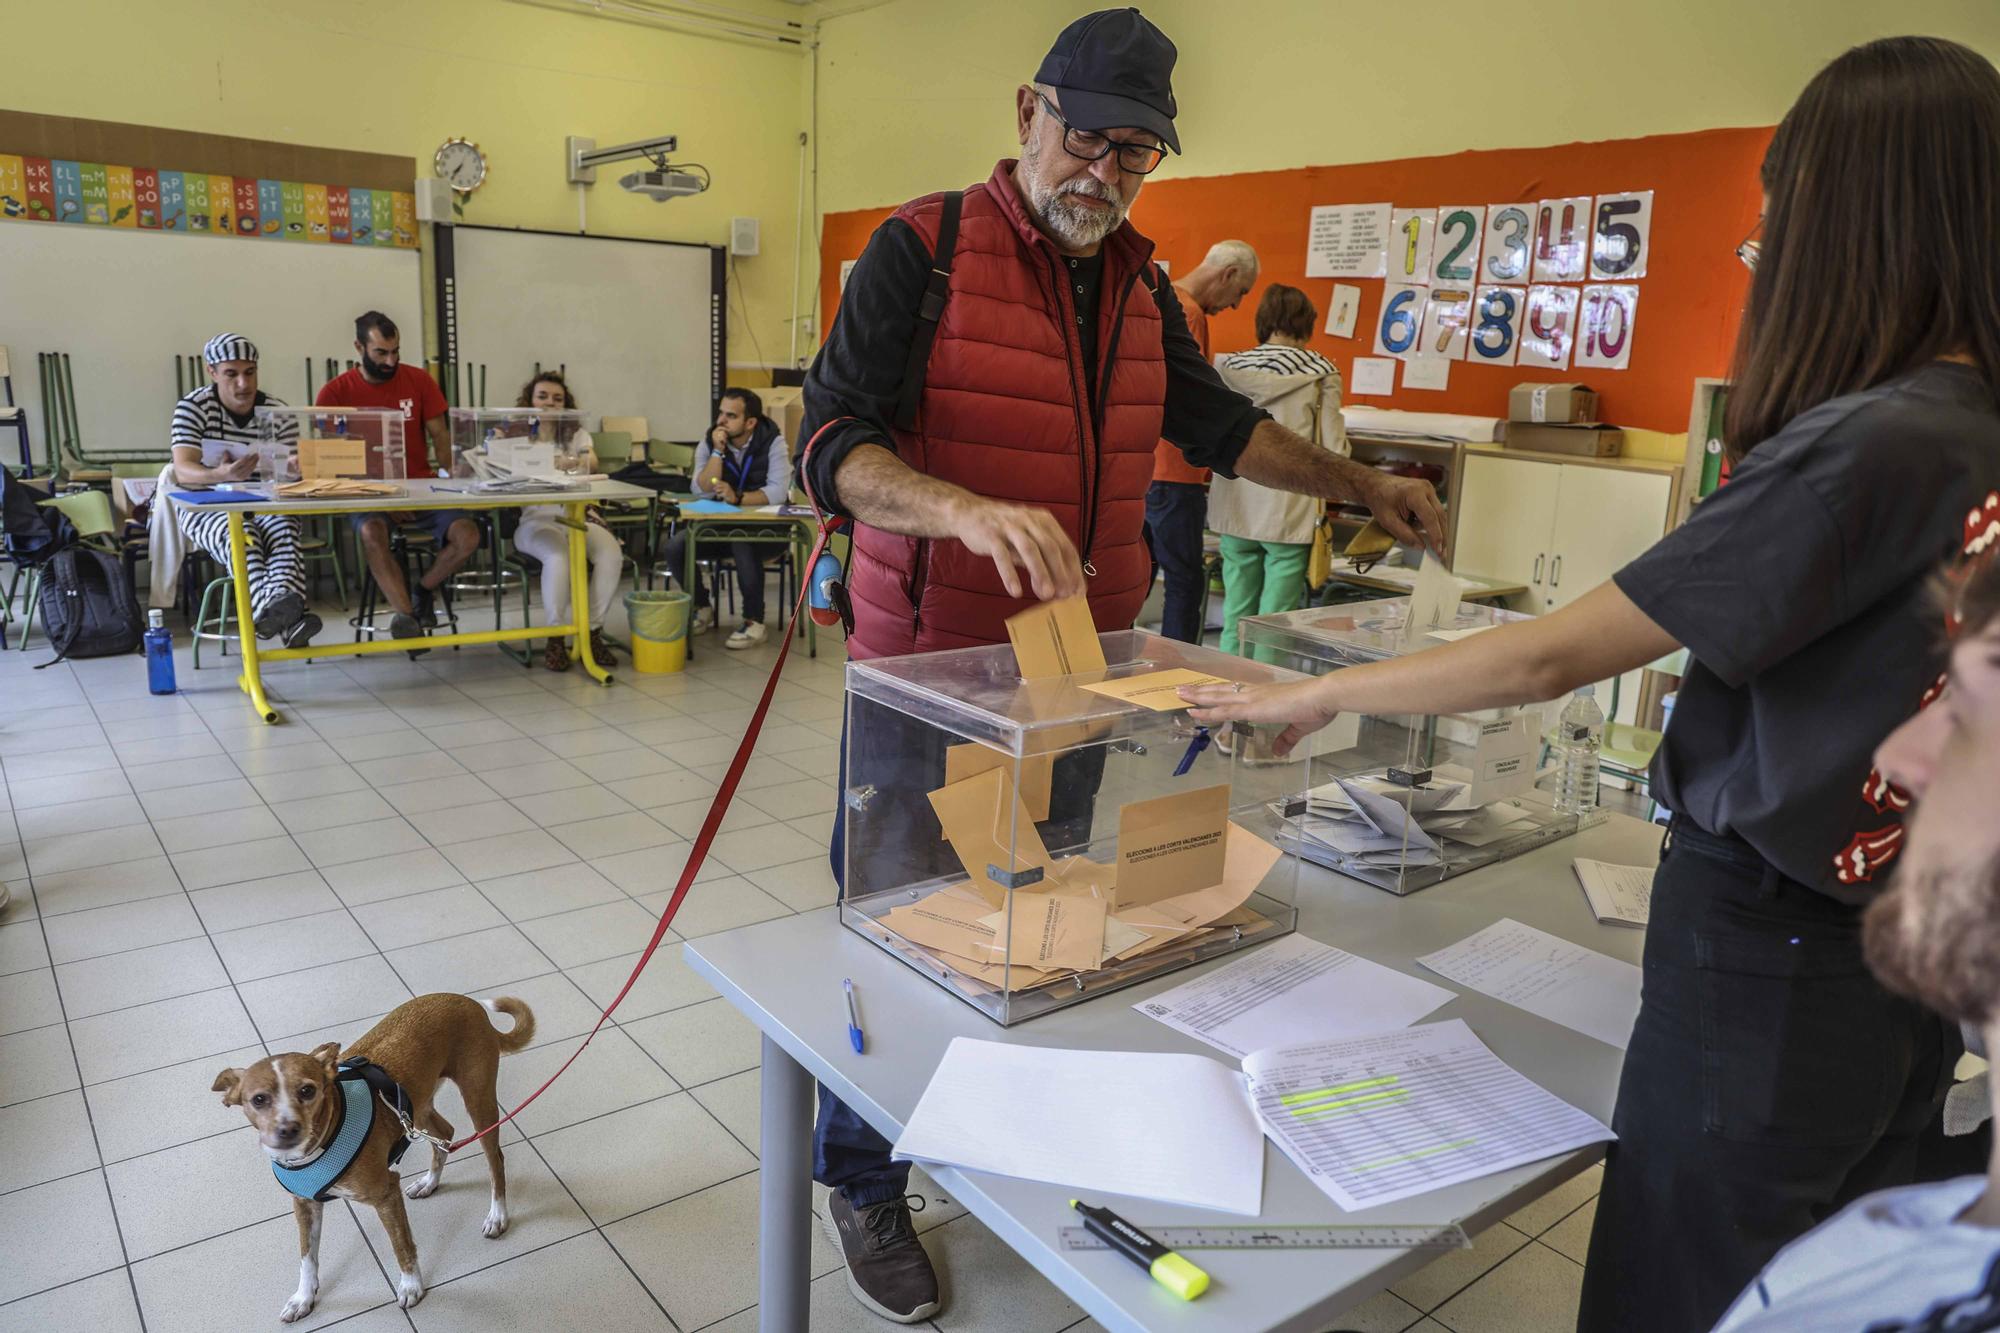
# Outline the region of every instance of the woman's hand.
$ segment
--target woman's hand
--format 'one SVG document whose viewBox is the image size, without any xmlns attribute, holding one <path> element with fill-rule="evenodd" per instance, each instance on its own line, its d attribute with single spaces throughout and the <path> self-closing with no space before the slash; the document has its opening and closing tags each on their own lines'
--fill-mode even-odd
<svg viewBox="0 0 2000 1333">
<path fill-rule="evenodd" d="M 1221 684 L 1183 687 L 1177 692 L 1182 700 L 1195 706 L 1189 710 L 1191 718 L 1204 726 L 1233 721 L 1289 724 L 1273 743 L 1276 755 L 1287 756 L 1302 739 L 1329 724 L 1338 713 L 1327 698 L 1327 677 L 1297 683 L 1263 685 Z"/>
</svg>

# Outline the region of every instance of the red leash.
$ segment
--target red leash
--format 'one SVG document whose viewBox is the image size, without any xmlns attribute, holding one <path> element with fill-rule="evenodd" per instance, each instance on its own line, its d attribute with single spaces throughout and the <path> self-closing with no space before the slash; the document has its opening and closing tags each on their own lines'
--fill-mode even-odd
<svg viewBox="0 0 2000 1333">
<path fill-rule="evenodd" d="M 652 936 L 625 983 L 571 1056 L 538 1088 L 498 1121 L 449 1145 L 450 1153 L 463 1148 L 506 1124 L 551 1086 L 579 1057 L 634 986 L 661 943 L 677 911 L 702 866 L 729 807 L 759 737 L 810 592 L 814 568 L 839 523 L 829 525 L 807 485 L 806 490 L 820 528 L 814 547 L 801 572 L 799 592 L 776 660 L 753 715 L 692 846 L 677 886 L 662 912 Z M 838 419 L 823 426 L 806 447 L 806 454 L 830 426 L 838 423 Z"/>
</svg>

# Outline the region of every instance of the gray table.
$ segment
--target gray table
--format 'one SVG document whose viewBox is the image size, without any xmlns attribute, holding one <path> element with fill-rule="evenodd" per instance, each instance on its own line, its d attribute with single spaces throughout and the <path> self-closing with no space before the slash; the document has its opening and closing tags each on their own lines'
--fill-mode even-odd
<svg viewBox="0 0 2000 1333">
<path fill-rule="evenodd" d="M 1198 975 L 1190 968 L 1004 1030 L 840 924 L 834 908 L 710 936 L 687 945 L 687 961 L 763 1033 L 760 1231 L 761 1328 L 769 1333 L 807 1328 L 813 1079 L 823 1082 L 892 1140 L 899 1134 L 950 1041 L 957 1036 L 1057 1047 L 1221 1054 L 1135 1012 L 1132 1003 Z M 1115 1333 L 1166 1328 L 1214 1333 L 1325 1329 L 1342 1312 L 1436 1257 L 1432 1251 L 1204 1251 L 1196 1258 L 1215 1282 L 1195 1303 L 1182 1303 L 1115 1254 L 1060 1250 L 1057 1227 L 1075 1223 L 1065 1188 L 973 1172 L 934 1169 L 938 1183 L 1051 1281 Z M 1309 865 L 1301 865 L 1299 929 L 1309 936 L 1456 990 L 1412 961 L 1507 916 L 1637 964 L 1644 933 L 1595 923 L 1570 867 L 1575 856 L 1645 866 L 1656 863 L 1661 829 L 1621 814 L 1576 835 L 1402 899 Z M 1372 1210 L 1344 1214 L 1267 1142 L 1263 1224 L 1460 1222 L 1470 1233 L 1503 1217 L 1601 1159 L 1601 1148 L 1582 1150 Z M 1479 994 L 1465 993 L 1426 1020 L 1462 1017 L 1497 1055 L 1557 1095 L 1608 1122 L 1622 1062 L 1622 1051 Z M 1186 1207 L 1106 1196 L 1112 1206 L 1140 1224 L 1243 1224 L 1243 1219 Z M 855 1056 L 848 1044 L 839 982 L 851 976 L 861 994 L 869 1053 Z"/>
</svg>

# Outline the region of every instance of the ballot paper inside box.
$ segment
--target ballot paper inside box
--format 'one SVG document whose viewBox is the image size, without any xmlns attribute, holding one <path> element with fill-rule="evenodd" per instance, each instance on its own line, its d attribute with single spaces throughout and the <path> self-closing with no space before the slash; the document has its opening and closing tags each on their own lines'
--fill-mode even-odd
<svg viewBox="0 0 2000 1333">
<path fill-rule="evenodd" d="M 1009 1024 L 1289 932 L 1294 927 L 1296 860 L 1281 851 L 1288 799 L 1305 787 L 1306 761 L 1246 762 L 1242 745 L 1209 743 L 1171 698 L 1175 680 L 1208 678 L 1255 683 L 1298 679 L 1292 672 L 1136 631 L 1100 635 L 1106 666 L 1024 680 L 1009 644 L 848 664 L 842 922 L 998 1022 Z"/>
<path fill-rule="evenodd" d="M 1541 709 L 1531 706 L 1455 714 L 1346 714 L 1320 733 L 1304 795 L 1289 805 L 1295 819 L 1280 835 L 1284 848 L 1341 873 L 1398 894 L 1406 894 L 1576 832 L 1578 817 L 1555 813 L 1552 789 L 1537 784 L 1543 745 Z M 1243 618 L 1238 627 L 1245 651 L 1258 659 L 1313 675 L 1441 647 L 1449 642 L 1533 617 L 1499 608 L 1462 603 L 1420 621 L 1406 596 Z"/>
<path fill-rule="evenodd" d="M 277 482 L 355 480 L 399 482 L 406 478 L 405 419 L 400 409 L 314 407 L 304 408 L 264 405 L 256 408 L 255 425 L 269 471 L 260 470 L 260 477 Z"/>
</svg>

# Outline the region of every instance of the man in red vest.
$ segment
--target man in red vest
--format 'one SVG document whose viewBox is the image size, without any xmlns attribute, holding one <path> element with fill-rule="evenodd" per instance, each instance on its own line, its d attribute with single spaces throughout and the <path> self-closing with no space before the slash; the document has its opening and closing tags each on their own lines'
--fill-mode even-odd
<svg viewBox="0 0 2000 1333">
<path fill-rule="evenodd" d="M 1065 28 L 1015 105 L 1020 155 L 962 194 L 949 273 L 932 278 L 948 200 L 937 194 L 907 204 L 877 230 L 851 273 L 838 316 L 806 380 L 801 480 L 823 510 L 855 520 L 847 586 L 854 613 L 848 656 L 861 659 L 1007 641 L 1003 621 L 1033 602 L 1087 593 L 1099 630 L 1129 628 L 1150 587 L 1150 559 L 1140 531 L 1158 440 L 1173 440 L 1191 463 L 1283 489 L 1366 505 L 1397 538 L 1441 548 L 1445 525 L 1430 486 L 1375 471 L 1313 446 L 1228 389 L 1196 348 L 1179 301 L 1151 259 L 1152 245 L 1124 220 L 1145 178 L 1178 143 L 1171 83 L 1175 46 L 1134 8 L 1091 13 Z M 834 1188 L 827 1209 L 855 1296 L 881 1316 L 914 1323 L 939 1309 L 938 1281 L 904 1204 L 908 1165 L 891 1163 L 887 1140 L 823 1087 L 815 1136 L 815 1178 Z M 923 794 L 944 780 L 940 733 L 931 727 L 904 734 L 887 721 L 859 729 L 843 753 L 842 789 L 849 760 L 884 775 L 848 856 L 846 810 L 837 811 L 831 860 L 844 891 L 858 897 L 891 884 L 920 882 L 943 850 Z M 1056 761 L 1044 844 L 1053 850 L 1087 840 L 1104 753 L 1090 745 Z M 906 383 L 921 373 L 922 395 L 899 414 Z M 866 884 L 843 879 L 851 861 Z"/>
</svg>

